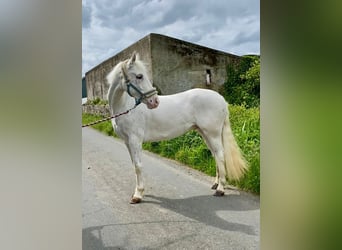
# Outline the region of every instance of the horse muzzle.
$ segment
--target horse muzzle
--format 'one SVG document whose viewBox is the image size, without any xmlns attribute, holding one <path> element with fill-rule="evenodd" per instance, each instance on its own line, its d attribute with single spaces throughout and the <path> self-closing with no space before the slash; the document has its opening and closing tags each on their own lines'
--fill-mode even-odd
<svg viewBox="0 0 342 250">
<path fill-rule="evenodd" d="M 158 95 L 152 95 L 154 96 L 145 99 L 146 103 L 145 103 L 146 105 L 149 109 L 153 109 L 158 107 L 160 102 L 159 99 Z"/>
</svg>

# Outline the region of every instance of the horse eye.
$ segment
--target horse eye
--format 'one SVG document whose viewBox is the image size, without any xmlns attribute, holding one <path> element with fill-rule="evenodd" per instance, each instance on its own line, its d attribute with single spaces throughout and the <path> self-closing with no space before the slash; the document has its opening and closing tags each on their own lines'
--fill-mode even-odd
<svg viewBox="0 0 342 250">
<path fill-rule="evenodd" d="M 143 77 L 143 75 L 141 74 L 137 74 L 136 77 L 138 79 L 142 79 Z"/>
</svg>

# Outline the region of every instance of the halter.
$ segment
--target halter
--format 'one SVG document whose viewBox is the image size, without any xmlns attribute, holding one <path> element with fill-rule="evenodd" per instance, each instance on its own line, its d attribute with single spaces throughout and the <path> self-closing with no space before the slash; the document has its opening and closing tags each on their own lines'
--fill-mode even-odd
<svg viewBox="0 0 342 250">
<path fill-rule="evenodd" d="M 156 90 L 156 88 L 152 88 L 152 89 L 144 93 L 136 86 L 131 82 L 128 80 L 126 81 L 127 85 L 127 92 L 131 97 L 135 98 L 135 104 L 136 106 L 140 104 L 142 101 L 143 100 L 148 98 L 158 93 Z M 130 91 L 131 87 L 133 89 L 140 95 L 139 98 L 134 97 L 131 93 Z"/>
</svg>

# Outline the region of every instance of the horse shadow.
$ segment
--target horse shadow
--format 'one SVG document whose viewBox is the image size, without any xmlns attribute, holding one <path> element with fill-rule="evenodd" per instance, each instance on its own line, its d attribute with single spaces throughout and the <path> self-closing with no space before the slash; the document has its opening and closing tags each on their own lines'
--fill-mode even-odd
<svg viewBox="0 0 342 250">
<path fill-rule="evenodd" d="M 82 250 L 121 250 L 136 249 L 136 247 L 129 247 L 125 245 L 107 246 L 106 247 L 104 243 L 101 235 L 101 231 L 106 227 L 111 226 L 130 225 L 132 223 L 125 223 L 121 224 L 110 224 L 106 225 L 89 227 L 82 230 Z M 173 244 L 177 241 L 180 241 L 187 238 L 191 238 L 195 234 L 192 234 L 188 235 L 183 235 L 175 240 L 168 240 L 157 246 L 151 247 L 146 246 L 144 247 L 139 247 L 138 249 L 144 250 L 148 250 L 164 248 L 169 246 Z M 99 235 L 99 237 L 95 237 L 94 233 L 98 235 Z M 127 238 L 127 242 L 129 241 L 129 237 L 125 237 Z M 140 223 L 143 224 L 145 223 Z"/>
<path fill-rule="evenodd" d="M 82 230 L 82 250 L 95 250 L 93 249 L 100 250 L 125 250 L 128 249 L 124 246 L 105 246 L 102 239 L 101 232 L 104 227 L 109 226 L 107 225 L 101 225 L 103 226 L 99 226 L 89 227 Z M 92 233 L 96 232 L 99 236 L 100 237 L 97 237 Z"/>
<path fill-rule="evenodd" d="M 244 194 L 239 195 L 235 194 L 231 194 L 220 197 L 216 197 L 209 195 L 196 196 L 179 199 L 173 199 L 147 194 L 141 205 L 145 203 L 146 205 L 159 206 L 165 209 L 182 215 L 190 219 L 190 222 L 197 222 L 224 230 L 230 231 L 241 232 L 248 235 L 256 236 L 257 234 L 252 226 L 244 224 L 231 222 L 221 218 L 215 213 L 218 211 L 245 211 L 256 210 L 260 208 L 259 202 L 259 198 Z M 102 231 L 105 227 L 112 226 L 117 226 L 135 224 L 140 224 L 159 223 L 163 221 L 143 221 L 145 222 L 129 223 L 120 223 L 89 227 L 82 230 L 82 250 L 89 250 L 95 249 L 100 250 L 123 250 L 127 249 L 126 241 L 130 239 L 123 239 L 123 245 L 109 246 L 105 246 L 102 237 Z M 162 248 L 173 243 L 171 242 L 164 242 Z M 148 246 L 142 249 L 149 250 Z"/>
<path fill-rule="evenodd" d="M 158 205 L 163 208 L 175 212 L 191 219 L 219 229 L 231 231 L 238 231 L 250 235 L 257 235 L 252 226 L 243 224 L 230 222 L 219 217 L 216 213 L 218 211 L 247 211 L 260 209 L 259 200 L 255 198 L 251 200 L 250 196 L 231 194 L 220 197 L 215 197 L 211 195 L 196 196 L 182 199 L 172 199 L 150 195 L 145 195 L 144 203 L 150 203 Z"/>
</svg>

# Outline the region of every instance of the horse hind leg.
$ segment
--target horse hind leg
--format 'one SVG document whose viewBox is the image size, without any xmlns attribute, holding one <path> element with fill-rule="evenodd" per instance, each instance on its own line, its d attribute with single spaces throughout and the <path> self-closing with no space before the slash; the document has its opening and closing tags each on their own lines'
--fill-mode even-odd
<svg viewBox="0 0 342 250">
<path fill-rule="evenodd" d="M 216 163 L 217 173 L 217 178 L 216 176 L 214 187 L 216 187 L 216 191 L 213 196 L 223 196 L 224 194 L 224 186 L 226 182 L 226 172 L 224 162 L 224 155 L 222 143 L 220 140 L 213 140 L 212 144 L 214 144 L 213 148 L 213 152 Z"/>
<path fill-rule="evenodd" d="M 216 190 L 218 186 L 218 173 L 216 173 L 216 178 L 214 183 L 211 188 L 211 189 Z"/>
<path fill-rule="evenodd" d="M 216 175 L 214 183 L 211 188 L 211 189 L 216 190 L 218 186 L 219 180 L 219 176 L 217 164 L 216 165 Z M 206 143 L 207 145 L 209 144 L 207 143 Z M 210 151 L 213 152 L 212 150 Z M 214 155 L 213 153 L 211 154 Z"/>
<path fill-rule="evenodd" d="M 223 196 L 224 194 L 224 186 L 226 182 L 226 170 L 224 164 L 224 154 L 222 142 L 221 137 L 221 133 L 217 132 L 211 134 L 202 129 L 197 128 L 197 130 L 201 135 L 202 136 L 215 159 L 216 165 L 216 174 L 215 181 L 212 187 L 210 188 L 216 190 L 214 194 L 214 196 Z"/>
</svg>

